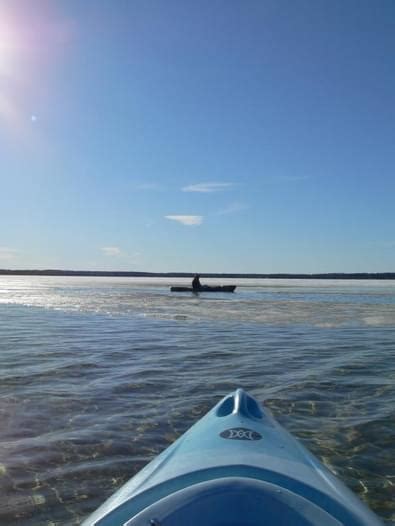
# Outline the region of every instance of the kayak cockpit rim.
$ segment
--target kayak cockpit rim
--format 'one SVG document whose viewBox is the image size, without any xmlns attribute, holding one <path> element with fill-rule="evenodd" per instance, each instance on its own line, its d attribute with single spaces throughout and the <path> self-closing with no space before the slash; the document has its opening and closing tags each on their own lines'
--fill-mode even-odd
<svg viewBox="0 0 395 526">
<path fill-rule="evenodd" d="M 94 523 L 95 526 L 108 526 L 133 524 L 131 519 L 135 517 L 144 510 L 160 500 L 183 491 L 196 485 L 233 478 L 268 483 L 279 491 L 286 490 L 298 497 L 302 497 L 307 501 L 323 510 L 335 519 L 348 526 L 358 526 L 362 524 L 352 510 L 348 509 L 338 501 L 332 498 L 327 494 L 299 480 L 280 473 L 262 468 L 242 464 L 240 465 L 232 465 L 209 468 L 183 474 L 173 479 L 169 479 L 160 484 L 135 493 L 126 499 Z"/>
</svg>

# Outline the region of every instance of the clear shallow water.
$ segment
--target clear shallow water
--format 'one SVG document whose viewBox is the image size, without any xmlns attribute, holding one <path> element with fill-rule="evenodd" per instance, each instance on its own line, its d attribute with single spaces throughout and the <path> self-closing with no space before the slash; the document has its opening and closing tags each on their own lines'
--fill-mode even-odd
<svg viewBox="0 0 395 526">
<path fill-rule="evenodd" d="M 389 525 L 395 522 L 395 281 L 373 281 L 231 280 L 238 285 L 236 294 L 170 294 L 169 286 L 184 280 L 114 278 L 0 277 L 0 493 L 0 525 L 76 525 L 117 488 L 231 390 L 241 385 L 269 406 L 280 422 L 296 435 L 374 509 Z"/>
</svg>

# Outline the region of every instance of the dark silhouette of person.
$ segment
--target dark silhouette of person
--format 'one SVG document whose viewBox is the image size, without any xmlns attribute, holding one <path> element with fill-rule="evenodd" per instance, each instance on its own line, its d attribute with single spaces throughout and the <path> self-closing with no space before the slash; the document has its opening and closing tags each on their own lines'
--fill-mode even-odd
<svg viewBox="0 0 395 526">
<path fill-rule="evenodd" d="M 198 274 L 195 274 L 195 275 L 192 281 L 192 289 L 195 291 L 200 289 L 201 287 L 200 279 Z"/>
</svg>

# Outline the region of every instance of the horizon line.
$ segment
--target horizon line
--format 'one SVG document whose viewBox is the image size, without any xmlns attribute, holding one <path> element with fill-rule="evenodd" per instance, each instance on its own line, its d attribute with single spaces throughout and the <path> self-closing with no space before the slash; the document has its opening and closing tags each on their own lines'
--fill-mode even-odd
<svg viewBox="0 0 395 526">
<path fill-rule="evenodd" d="M 203 272 L 198 275 L 208 278 L 213 277 L 233 278 L 290 279 L 385 279 L 395 279 L 395 272 L 316 272 L 312 273 L 294 272 L 265 273 L 251 272 Z M 32 275 L 55 276 L 86 276 L 109 277 L 193 277 L 197 272 L 173 272 L 123 271 L 95 270 L 48 269 L 0 269 L 0 275 Z"/>
</svg>

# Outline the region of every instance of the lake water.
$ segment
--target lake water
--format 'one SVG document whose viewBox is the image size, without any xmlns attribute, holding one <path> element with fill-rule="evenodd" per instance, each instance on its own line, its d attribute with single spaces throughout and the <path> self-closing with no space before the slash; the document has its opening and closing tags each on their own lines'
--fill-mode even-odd
<svg viewBox="0 0 395 526">
<path fill-rule="evenodd" d="M 389 524 L 395 524 L 395 281 L 301 280 L 229 280 L 238 286 L 234 294 L 170 294 L 169 286 L 190 281 L 174 279 L 0 276 L 0 510 L 0 524 L 10 526 L 68 526 L 80 524 L 83 518 L 229 392 L 240 385 L 268 405 L 276 417 Z M 201 280 L 225 284 L 228 280 Z"/>
</svg>

